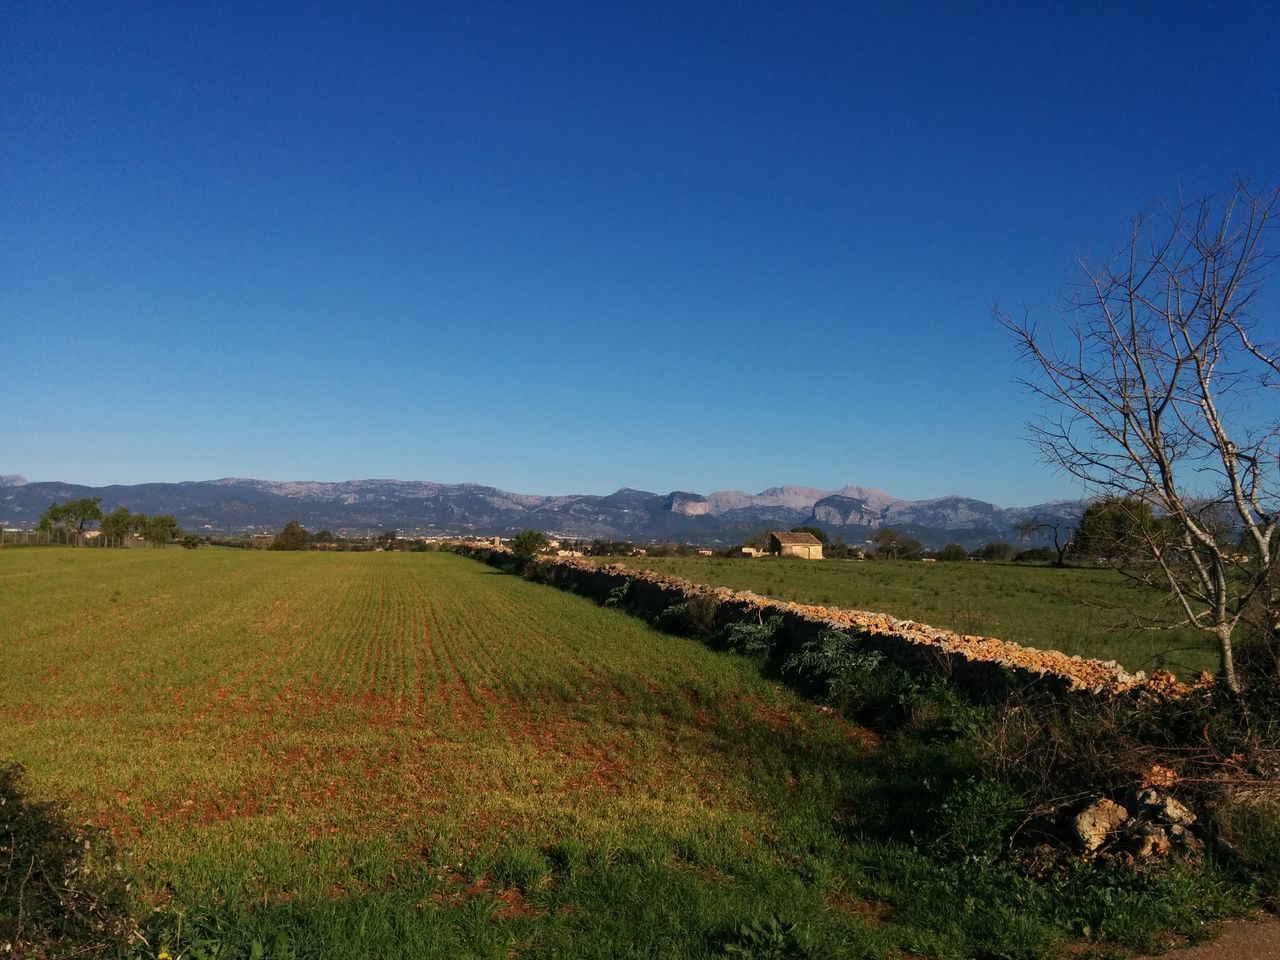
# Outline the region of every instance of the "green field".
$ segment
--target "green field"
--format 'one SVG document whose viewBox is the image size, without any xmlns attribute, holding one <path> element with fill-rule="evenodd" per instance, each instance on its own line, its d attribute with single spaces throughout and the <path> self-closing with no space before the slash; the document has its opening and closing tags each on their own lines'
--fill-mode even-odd
<svg viewBox="0 0 1280 960">
<path fill-rule="evenodd" d="M 635 957 L 976 955 L 1049 956 L 1069 937 L 1122 929 L 1130 940 L 1221 912 L 1223 903 L 1183 879 L 1143 881 L 1083 902 L 1070 875 L 1052 889 L 972 853 L 940 865 L 900 821 L 902 807 L 932 799 L 950 777 L 970 792 L 959 755 L 936 730 L 911 745 L 867 731 L 760 678 L 756 663 L 655 631 L 628 616 L 452 555 L 73 550 L 54 548 L 0 553 L 0 758 L 21 761 L 37 798 L 65 798 L 72 813 L 111 830 L 134 880 L 136 908 L 153 934 L 143 957 L 204 937 L 219 945 L 218 957 L 249 956 L 253 942 L 281 945 L 279 957 Z M 910 748 L 947 775 L 924 782 L 900 764 Z M 1135 928 L 1137 901 L 1159 905 L 1159 919 Z"/>
<path fill-rule="evenodd" d="M 1018 564 L 820 561 L 767 558 L 637 558 L 617 558 L 620 562 L 698 582 L 751 591 L 778 599 L 887 613 L 964 633 L 981 635 L 1102 660 L 1116 660 L 1130 670 L 1150 670 L 1160 666 L 1188 679 L 1203 670 L 1217 671 L 1217 650 L 1208 635 L 1188 630 L 1150 630 L 1140 625 L 1169 614 L 1159 593 L 1134 585 L 1113 569 L 1059 568 Z"/>
</svg>

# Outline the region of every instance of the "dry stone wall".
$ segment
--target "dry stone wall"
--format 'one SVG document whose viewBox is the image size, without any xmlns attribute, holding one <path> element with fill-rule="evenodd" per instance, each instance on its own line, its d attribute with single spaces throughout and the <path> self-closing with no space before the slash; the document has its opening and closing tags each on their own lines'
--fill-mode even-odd
<svg viewBox="0 0 1280 960">
<path fill-rule="evenodd" d="M 734 624 L 758 624 L 774 616 L 782 623 L 769 657 L 776 667 L 824 631 L 836 630 L 857 638 L 863 646 L 914 672 L 942 676 L 958 686 L 977 693 L 999 695 L 1012 692 L 1102 697 L 1174 697 L 1191 690 L 1166 671 L 1130 674 L 1113 662 L 1104 662 L 1028 647 L 990 637 L 966 635 L 877 613 L 794 603 L 692 582 L 619 564 L 605 564 L 577 558 L 539 559 L 522 565 L 507 549 L 457 543 L 451 549 L 491 565 L 521 572 L 529 579 L 559 587 L 620 608 L 656 624 L 670 608 L 701 598 L 700 607 L 708 618 L 705 633 L 727 629 Z"/>
</svg>

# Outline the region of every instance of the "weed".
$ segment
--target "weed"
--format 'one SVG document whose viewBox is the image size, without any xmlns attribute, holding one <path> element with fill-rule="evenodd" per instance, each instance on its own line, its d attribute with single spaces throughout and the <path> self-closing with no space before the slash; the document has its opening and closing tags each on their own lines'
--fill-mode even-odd
<svg viewBox="0 0 1280 960">
<path fill-rule="evenodd" d="M 803 931 L 796 924 L 786 922 L 776 914 L 764 918 L 755 919 L 742 924 L 726 937 L 721 956 L 727 960 L 802 960 L 812 955 L 804 942 Z"/>
<path fill-rule="evenodd" d="M 632 580 L 628 579 L 618 586 L 615 587 L 609 591 L 603 604 L 606 607 L 610 608 L 617 607 L 623 604 L 629 592 L 632 585 Z"/>
</svg>

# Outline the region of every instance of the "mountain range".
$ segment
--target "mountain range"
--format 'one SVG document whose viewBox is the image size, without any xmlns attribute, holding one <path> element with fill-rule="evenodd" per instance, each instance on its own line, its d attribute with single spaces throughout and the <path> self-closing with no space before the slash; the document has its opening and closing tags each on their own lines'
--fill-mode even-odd
<svg viewBox="0 0 1280 960">
<path fill-rule="evenodd" d="M 1006 508 L 959 495 L 916 501 L 903 500 L 879 490 L 855 485 L 829 491 L 801 486 L 772 487 L 755 494 L 738 491 L 657 493 L 625 488 L 608 495 L 528 495 L 480 485 L 375 479 L 338 482 L 257 480 L 243 478 L 96 487 L 60 482 L 29 482 L 17 475 L 0 475 L 0 524 L 30 529 L 50 503 L 85 497 L 100 497 L 105 512 L 123 506 L 134 512 L 174 514 L 182 528 L 200 533 L 273 532 L 292 519 L 312 530 L 328 529 L 340 534 L 368 534 L 393 529 L 406 534 L 507 534 L 529 526 L 560 537 L 730 544 L 764 530 L 812 524 L 852 544 L 865 540 L 877 529 L 892 527 L 932 548 L 956 541 L 970 548 L 996 540 L 1018 541 L 1018 525 L 1028 520 L 1074 525 L 1085 505 L 1083 501 L 1054 501 L 1029 507 Z M 1043 543 L 1050 535 L 1043 531 L 1026 542 Z"/>
</svg>

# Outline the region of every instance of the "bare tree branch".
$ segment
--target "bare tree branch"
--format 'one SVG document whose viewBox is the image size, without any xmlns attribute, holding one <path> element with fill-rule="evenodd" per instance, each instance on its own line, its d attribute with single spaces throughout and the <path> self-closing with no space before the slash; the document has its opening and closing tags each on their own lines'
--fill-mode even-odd
<svg viewBox="0 0 1280 960">
<path fill-rule="evenodd" d="M 1144 536 L 1146 552 L 1186 622 L 1215 636 L 1220 652 L 1221 675 L 1232 690 L 1240 689 L 1233 656 L 1233 635 L 1248 605 L 1262 601 L 1275 617 L 1274 573 L 1280 566 L 1280 426 L 1275 399 L 1280 387 L 1280 347 L 1258 335 L 1279 325 L 1259 324 L 1253 313 L 1276 255 L 1266 249 L 1280 214 L 1280 190 L 1260 191 L 1239 180 L 1227 196 L 1180 203 L 1158 215 L 1136 216 L 1126 246 L 1115 260 L 1097 267 L 1077 258 L 1083 279 L 1056 326 L 1046 332 L 993 306 L 993 314 L 1015 343 L 1030 374 L 1023 382 L 1044 404 L 1043 417 L 1031 425 L 1031 440 L 1043 457 L 1095 491 L 1147 504 L 1161 520 Z"/>
</svg>

